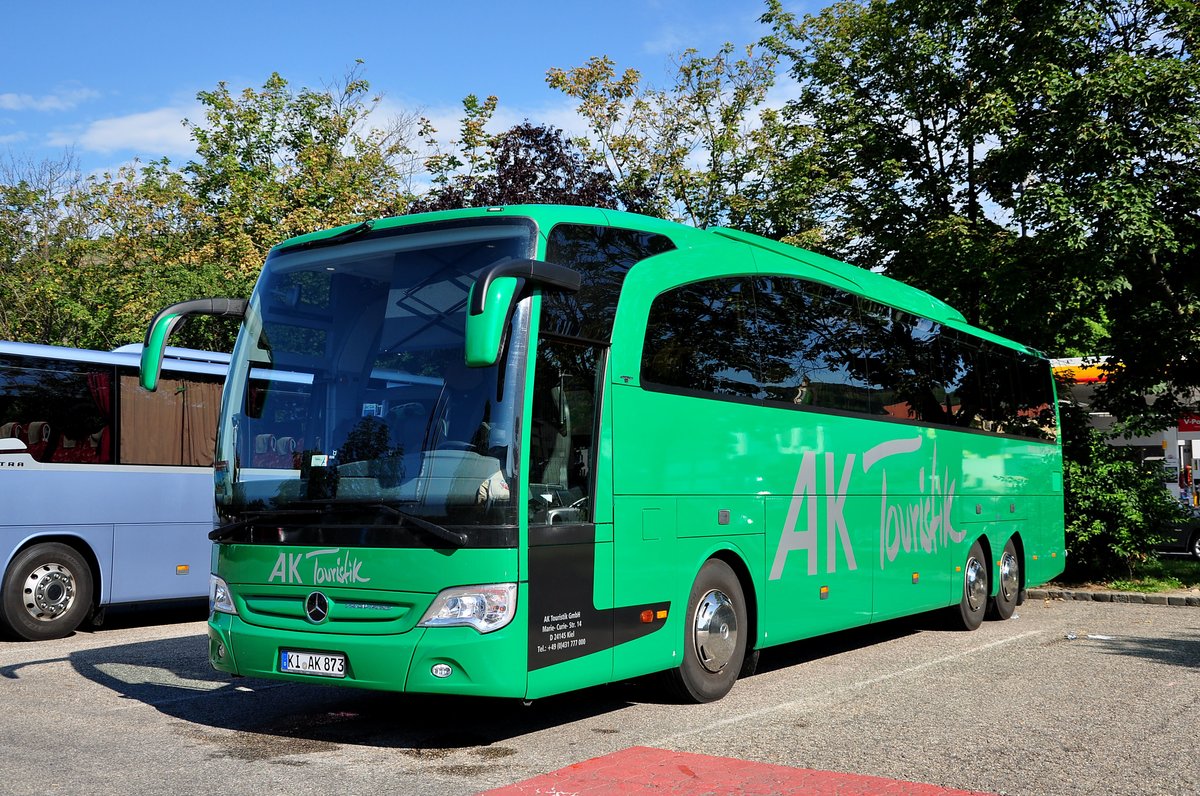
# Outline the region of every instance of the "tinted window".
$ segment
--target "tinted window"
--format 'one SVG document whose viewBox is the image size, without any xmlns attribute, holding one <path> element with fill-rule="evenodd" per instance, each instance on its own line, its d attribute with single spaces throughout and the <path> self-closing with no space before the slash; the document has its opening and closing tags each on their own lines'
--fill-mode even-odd
<svg viewBox="0 0 1200 796">
<path fill-rule="evenodd" d="M 1049 365 L 1043 360 L 996 346 L 987 346 L 986 351 L 991 392 L 991 400 L 987 408 L 986 428 L 999 433 L 1043 439 L 1055 439 L 1057 435 Z"/>
<path fill-rule="evenodd" d="M 770 277 L 759 280 L 756 298 L 761 344 L 765 398 L 769 401 L 801 407 L 815 407 L 864 412 L 869 410 L 868 392 L 861 346 L 862 330 L 855 298 L 846 293 L 801 280 L 783 277 Z"/>
<path fill-rule="evenodd" d="M 902 419 L 957 426 L 955 401 L 960 399 L 952 393 L 961 392 L 961 382 L 968 377 L 953 344 L 944 345 L 942 326 L 928 319 L 873 304 L 864 312 L 865 346 L 872 392 L 872 412 Z M 952 395 L 947 397 L 948 387 Z"/>
<path fill-rule="evenodd" d="M 1049 440 L 1056 439 L 1054 402 L 1048 362 L 988 343 L 934 321 L 856 297 L 833 288 L 793 278 L 772 276 L 751 280 L 747 278 L 718 279 L 672 289 L 656 298 L 651 308 L 641 366 L 644 386 L 676 388 L 744 399 L 760 398 L 779 406 L 840 411 Z"/>
<path fill-rule="evenodd" d="M 113 463 L 114 390 L 112 367 L 30 357 L 0 361 L 0 437 L 21 439 L 34 459 L 47 462 Z"/>
<path fill-rule="evenodd" d="M 752 280 L 748 277 L 720 279 L 686 285 L 656 296 L 650 310 L 642 363 L 642 380 L 649 386 L 678 388 L 734 397 L 755 398 L 761 395 Z"/>
<path fill-rule="evenodd" d="M 953 330 L 945 330 L 941 337 L 939 351 L 941 374 L 944 396 L 945 419 L 951 424 L 961 427 L 983 429 L 986 400 L 981 378 L 986 362 L 980 349 L 972 340 Z"/>
<path fill-rule="evenodd" d="M 550 262 L 572 268 L 581 274 L 581 289 L 575 293 L 548 291 L 544 294 L 541 327 L 543 332 L 606 342 L 611 338 L 612 325 L 621 286 L 629 269 L 639 261 L 675 248 L 670 239 L 662 235 L 627 229 L 573 224 L 559 224 L 552 229 L 548 238 L 546 259 Z"/>
</svg>

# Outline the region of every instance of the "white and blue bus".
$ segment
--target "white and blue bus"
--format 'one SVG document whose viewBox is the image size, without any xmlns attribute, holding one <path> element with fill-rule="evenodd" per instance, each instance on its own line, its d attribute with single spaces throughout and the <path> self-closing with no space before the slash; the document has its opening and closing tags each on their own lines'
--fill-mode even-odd
<svg viewBox="0 0 1200 796">
<path fill-rule="evenodd" d="M 20 639 L 40 640 L 67 636 L 86 620 L 98 621 L 109 605 L 179 600 L 201 600 L 207 597 L 213 518 L 213 460 L 216 424 L 229 355 L 173 348 L 164 355 L 165 388 L 151 394 L 138 386 L 139 344 L 107 352 L 0 341 L 0 631 Z"/>
</svg>

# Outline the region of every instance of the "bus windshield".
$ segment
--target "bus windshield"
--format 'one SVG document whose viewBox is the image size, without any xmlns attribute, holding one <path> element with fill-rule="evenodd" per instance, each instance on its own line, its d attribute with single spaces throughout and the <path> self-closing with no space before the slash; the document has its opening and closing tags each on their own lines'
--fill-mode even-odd
<svg viewBox="0 0 1200 796">
<path fill-rule="evenodd" d="M 458 223 L 414 226 L 360 234 L 277 250 L 268 258 L 233 356 L 223 402 L 216 470 L 218 508 L 225 524 L 269 524 L 277 544 L 284 525 L 297 527 L 296 544 L 314 541 L 303 527 L 330 526 L 330 512 L 345 518 L 346 528 L 380 524 L 398 529 L 402 517 L 451 526 L 516 526 L 516 421 L 524 375 L 525 310 L 514 313 L 507 356 L 490 368 L 468 368 L 464 363 L 465 312 L 469 288 L 484 269 L 505 257 L 532 257 L 536 231 L 530 221 L 474 219 Z M 371 536 L 383 545 L 403 546 L 406 534 L 388 530 Z"/>
</svg>

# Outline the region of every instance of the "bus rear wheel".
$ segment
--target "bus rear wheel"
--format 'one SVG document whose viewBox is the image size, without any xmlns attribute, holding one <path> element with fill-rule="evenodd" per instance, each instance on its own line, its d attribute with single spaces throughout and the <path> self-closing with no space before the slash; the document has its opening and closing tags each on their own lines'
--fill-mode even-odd
<svg viewBox="0 0 1200 796">
<path fill-rule="evenodd" d="M 748 620 L 743 592 L 737 576 L 726 563 L 717 559 L 710 559 L 702 567 L 693 584 L 689 597 L 684 629 L 683 659 L 679 667 L 667 673 L 674 693 L 684 701 L 703 703 L 718 700 L 728 693 L 741 672 L 746 658 Z"/>
<path fill-rule="evenodd" d="M 989 617 L 1004 620 L 1009 619 L 1013 614 L 1018 603 L 1021 585 L 1021 564 L 1017 556 L 1014 542 L 1010 538 L 1005 545 L 998 566 L 998 582 L 996 595 L 992 598 L 988 613 Z"/>
<path fill-rule="evenodd" d="M 958 617 L 963 628 L 967 630 L 975 630 L 981 625 L 988 607 L 990 586 L 988 569 L 980 542 L 975 540 L 969 551 L 963 569 L 963 586 L 962 595 L 957 609 Z"/>
<path fill-rule="evenodd" d="M 91 570 L 81 555 L 72 547 L 59 543 L 43 543 L 24 549 L 13 559 L 0 586 L 0 626 L 19 638 L 31 641 L 61 638 L 71 634 L 85 618 L 91 608 L 93 591 Z"/>
</svg>

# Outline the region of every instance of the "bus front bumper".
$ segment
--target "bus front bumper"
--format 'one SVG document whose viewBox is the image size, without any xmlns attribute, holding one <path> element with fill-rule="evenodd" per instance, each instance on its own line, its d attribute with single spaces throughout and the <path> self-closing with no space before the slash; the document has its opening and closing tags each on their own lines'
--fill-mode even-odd
<svg viewBox="0 0 1200 796">
<path fill-rule="evenodd" d="M 402 634 L 376 636 L 289 632 L 255 626 L 236 616 L 214 612 L 208 621 L 209 659 L 214 669 L 232 675 L 388 691 L 519 698 L 525 695 L 527 683 L 526 655 L 522 638 L 512 625 L 485 636 L 468 627 L 419 628 Z M 334 654 L 345 656 L 345 676 L 338 677 L 284 672 L 280 669 L 283 652 Z"/>
</svg>

